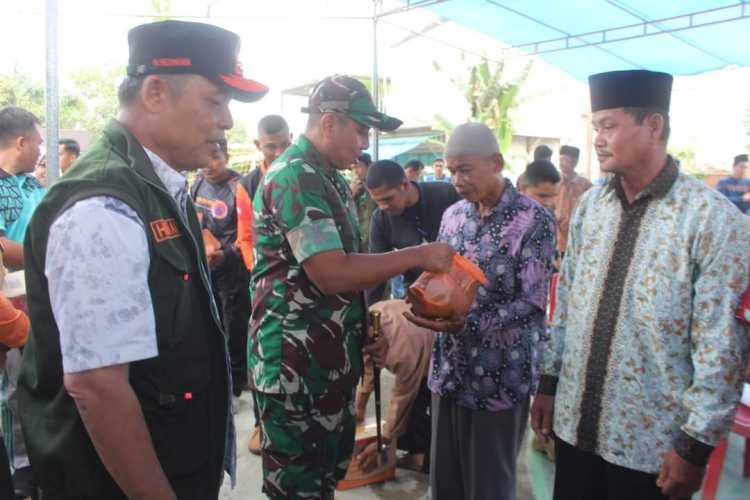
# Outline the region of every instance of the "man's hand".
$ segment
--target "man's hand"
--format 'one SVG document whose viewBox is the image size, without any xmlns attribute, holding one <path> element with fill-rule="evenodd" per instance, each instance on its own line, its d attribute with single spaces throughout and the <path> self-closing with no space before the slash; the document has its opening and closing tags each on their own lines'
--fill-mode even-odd
<svg viewBox="0 0 750 500">
<path fill-rule="evenodd" d="M 387 339 L 385 336 L 381 335 L 371 343 L 365 346 L 362 350 L 364 354 L 370 356 L 377 368 L 381 368 L 384 366 L 388 353 L 389 344 Z M 369 328 L 368 337 L 372 338 L 374 334 L 373 328 Z"/>
<path fill-rule="evenodd" d="M 446 272 L 450 269 L 455 251 L 448 243 L 437 242 L 423 245 L 419 247 L 421 254 L 421 266 L 425 271 L 438 272 Z"/>
<path fill-rule="evenodd" d="M 464 316 L 446 319 L 430 319 L 418 316 L 410 312 L 405 312 L 403 313 L 407 320 L 418 326 L 437 332 L 458 333 L 462 331 L 465 325 L 465 318 Z"/>
<path fill-rule="evenodd" d="M 120 364 L 64 375 L 63 381 L 65 388 L 74 401 L 87 432 L 104 466 L 128 498 L 148 500 L 178 500 L 157 458 L 150 432 L 145 421 L 140 404 L 129 382 L 129 364 Z"/>
<path fill-rule="evenodd" d="M 365 472 L 369 472 L 376 467 L 383 464 L 382 456 L 377 453 L 377 442 L 373 442 L 364 448 L 355 458 L 360 469 Z M 390 440 L 383 438 L 383 444 L 388 446 Z"/>
<path fill-rule="evenodd" d="M 663 494 L 671 499 L 688 498 L 701 488 L 705 471 L 705 467 L 695 465 L 686 461 L 672 449 L 665 456 L 660 473 L 657 479 L 656 484 L 661 490 Z"/>
<path fill-rule="evenodd" d="M 748 193 L 744 193 L 742 197 L 742 201 L 746 202 L 750 201 L 750 192 L 746 192 Z"/>
<path fill-rule="evenodd" d="M 0 245 L 2 245 L 3 251 L 3 262 L 5 266 L 11 269 L 24 269 L 24 258 L 23 245 L 9 239 L 4 236 L 0 236 Z"/>
<path fill-rule="evenodd" d="M 210 268 L 215 268 L 223 264 L 225 260 L 225 254 L 223 250 L 218 250 L 207 255 L 208 264 Z"/>
<path fill-rule="evenodd" d="M 534 399 L 530 412 L 531 420 L 531 426 L 534 431 L 543 441 L 547 441 L 552 436 L 554 409 L 554 396 L 549 395 L 537 394 Z"/>
</svg>

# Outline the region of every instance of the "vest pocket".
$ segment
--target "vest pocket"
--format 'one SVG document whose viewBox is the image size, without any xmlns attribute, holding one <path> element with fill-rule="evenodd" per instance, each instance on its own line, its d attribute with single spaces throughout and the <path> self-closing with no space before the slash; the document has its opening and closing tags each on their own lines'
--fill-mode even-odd
<svg viewBox="0 0 750 500">
<path fill-rule="evenodd" d="M 194 313 L 192 309 L 196 304 L 200 304 L 200 294 L 198 290 L 202 285 L 197 270 L 190 259 L 182 254 L 180 248 L 174 245 L 157 248 L 156 254 L 157 258 L 152 261 L 152 296 L 156 317 L 156 325 L 158 332 L 158 343 L 160 352 L 173 348 L 184 341 L 184 336 L 189 335 L 194 327 L 191 323 Z"/>
<path fill-rule="evenodd" d="M 154 380 L 137 390 L 145 418 L 157 456 L 167 476 L 172 477 L 194 473 L 201 469 L 208 463 L 210 455 L 210 409 L 211 399 L 208 391 L 210 383 L 209 366 L 208 358 L 179 360 L 175 358 L 161 367 L 159 380 Z"/>
</svg>

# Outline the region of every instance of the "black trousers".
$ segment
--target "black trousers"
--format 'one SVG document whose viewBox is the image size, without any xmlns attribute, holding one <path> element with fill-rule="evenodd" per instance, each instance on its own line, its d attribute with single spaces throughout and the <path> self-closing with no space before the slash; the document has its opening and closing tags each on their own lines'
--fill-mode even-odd
<svg viewBox="0 0 750 500">
<path fill-rule="evenodd" d="M 214 500 L 218 499 L 220 490 L 221 482 L 223 478 L 223 472 L 218 476 L 214 466 L 210 473 L 203 471 L 187 477 L 173 478 L 170 481 L 178 500 Z M 41 490 L 38 495 L 39 500 L 79 500 L 81 499 L 51 491 L 45 490 Z M 0 496 L 0 499 L 4 500 L 4 497 Z"/>
<path fill-rule="evenodd" d="M 634 470 L 606 462 L 601 457 L 573 446 L 557 438 L 555 445 L 555 461 L 556 467 L 553 500 L 669 500 L 656 485 L 657 475 Z"/>
<path fill-rule="evenodd" d="M 215 297 L 222 317 L 223 326 L 229 338 L 228 344 L 233 382 L 233 394 L 239 397 L 248 380 L 247 354 L 248 326 L 251 306 L 249 295 L 249 276 L 241 261 L 234 264 L 224 266 L 217 272 L 212 273 L 212 279 Z"/>
<path fill-rule="evenodd" d="M 7 453 L 2 435 L 0 435 L 0 499 L 14 499 L 14 489 L 10 472 L 10 468 Z"/>
<path fill-rule="evenodd" d="M 431 420 L 431 393 L 427 386 L 427 380 L 425 377 L 422 382 L 409 414 L 406 428 L 403 434 L 398 437 L 397 442 L 398 449 L 416 454 L 425 454 L 423 468 L 423 472 L 429 473 L 430 457 L 431 429 L 432 425 Z"/>
</svg>

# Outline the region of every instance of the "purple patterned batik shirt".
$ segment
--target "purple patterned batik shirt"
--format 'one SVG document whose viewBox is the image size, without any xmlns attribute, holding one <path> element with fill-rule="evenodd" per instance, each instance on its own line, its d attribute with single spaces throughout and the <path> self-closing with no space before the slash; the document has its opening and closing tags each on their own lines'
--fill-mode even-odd
<svg viewBox="0 0 750 500">
<path fill-rule="evenodd" d="M 465 328 L 459 334 L 439 333 L 434 344 L 428 388 L 441 396 L 454 398 L 457 404 L 470 409 L 496 411 L 508 409 L 528 398 L 537 383 L 543 341 L 545 337 L 544 325 L 549 283 L 552 272 L 555 246 L 555 227 L 552 214 L 538 203 L 519 193 L 506 178 L 504 191 L 497 205 L 484 217 L 480 216 L 477 205 L 464 200 L 453 205 L 444 213 L 438 240 L 449 243 L 460 254 L 478 264 L 489 280 L 488 287 L 480 286 L 475 300 L 468 314 Z"/>
</svg>

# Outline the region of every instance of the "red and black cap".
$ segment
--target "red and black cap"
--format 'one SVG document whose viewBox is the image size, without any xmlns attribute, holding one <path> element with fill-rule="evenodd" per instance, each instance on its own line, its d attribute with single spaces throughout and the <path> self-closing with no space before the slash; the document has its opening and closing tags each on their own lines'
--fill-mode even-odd
<svg viewBox="0 0 750 500">
<path fill-rule="evenodd" d="M 169 20 L 139 25 L 128 32 L 128 40 L 130 52 L 127 72 L 128 76 L 142 76 L 152 74 L 195 74 L 203 76 L 215 83 L 228 89 L 235 99 L 245 102 L 257 101 L 268 92 L 268 87 L 258 82 L 244 77 L 238 57 L 240 45 L 240 37 L 234 33 L 213 25 L 202 23 Z"/>
</svg>

